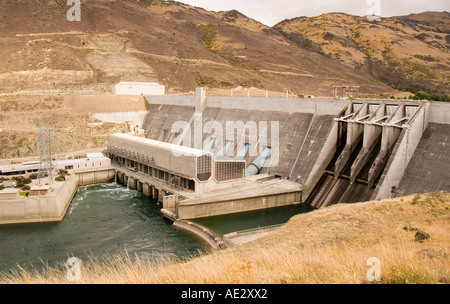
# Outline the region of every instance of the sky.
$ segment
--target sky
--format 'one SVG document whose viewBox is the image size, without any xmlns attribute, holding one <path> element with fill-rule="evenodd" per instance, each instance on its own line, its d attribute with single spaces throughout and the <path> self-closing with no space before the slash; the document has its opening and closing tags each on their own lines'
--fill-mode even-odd
<svg viewBox="0 0 450 304">
<path fill-rule="evenodd" d="M 268 26 L 272 26 L 285 19 L 303 16 L 311 17 L 331 12 L 341 12 L 353 15 L 366 16 L 368 12 L 385 17 L 407 15 L 413 13 L 418 13 L 426 11 L 450 11 L 450 0 L 343 0 L 176 0 L 176 1 L 210 10 L 219 11 L 226 11 L 236 9 L 245 15 L 258 21 Z"/>
</svg>

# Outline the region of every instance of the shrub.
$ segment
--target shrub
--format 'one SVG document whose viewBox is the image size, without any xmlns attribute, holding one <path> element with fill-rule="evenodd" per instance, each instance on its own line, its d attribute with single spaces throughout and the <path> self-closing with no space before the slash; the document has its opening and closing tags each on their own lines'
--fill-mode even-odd
<svg viewBox="0 0 450 304">
<path fill-rule="evenodd" d="M 200 30 L 202 35 L 202 39 L 207 49 L 212 52 L 215 52 L 217 47 L 216 45 L 216 41 L 217 33 L 216 26 L 211 24 L 203 25 L 204 24 L 197 26 Z"/>
<path fill-rule="evenodd" d="M 29 178 L 33 180 L 33 179 L 37 179 L 38 178 L 38 174 L 37 173 L 33 173 L 29 175 Z"/>
<path fill-rule="evenodd" d="M 59 176 L 64 177 L 65 177 L 65 175 L 69 172 L 66 170 L 60 170 L 59 172 Z"/>
<path fill-rule="evenodd" d="M 65 181 L 65 177 L 61 176 L 59 176 L 55 178 L 55 181 L 59 182 L 64 181 Z"/>
<path fill-rule="evenodd" d="M 23 191 L 28 191 L 32 188 L 28 185 L 24 185 L 22 188 Z"/>
<path fill-rule="evenodd" d="M 417 91 L 415 95 L 420 99 L 430 100 L 430 98 L 431 98 L 429 94 L 423 91 Z"/>
<path fill-rule="evenodd" d="M 444 94 L 436 94 L 438 93 L 433 94 L 429 94 L 426 92 L 422 91 L 418 91 L 413 98 L 415 100 L 421 100 L 440 101 L 450 101 L 450 96 L 448 96 Z"/>
<path fill-rule="evenodd" d="M 33 181 L 30 178 L 21 176 L 19 176 L 14 178 L 16 184 L 16 188 L 17 187 L 21 188 L 27 184 L 29 184 Z"/>
<path fill-rule="evenodd" d="M 332 33 L 330 32 L 326 32 L 325 34 L 324 32 L 323 39 L 327 40 L 331 40 L 337 37 Z"/>
<path fill-rule="evenodd" d="M 427 39 L 426 38 L 430 37 L 429 36 L 427 33 L 423 33 L 419 34 L 414 36 L 414 37 L 419 40 L 423 41 Z"/>
</svg>

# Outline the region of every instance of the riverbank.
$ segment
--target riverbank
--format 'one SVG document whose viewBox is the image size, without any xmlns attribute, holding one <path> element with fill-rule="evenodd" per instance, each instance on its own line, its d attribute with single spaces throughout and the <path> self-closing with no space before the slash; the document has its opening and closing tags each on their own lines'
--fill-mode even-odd
<svg viewBox="0 0 450 304">
<path fill-rule="evenodd" d="M 161 284 L 180 283 L 266 283 L 270 284 L 287 283 L 369 283 L 373 279 L 367 260 L 374 258 L 379 261 L 380 271 L 380 279 L 382 283 L 450 283 L 450 199 L 448 191 L 348 205 L 338 205 L 293 217 L 289 222 L 268 235 L 257 240 L 236 248 L 203 255 L 182 263 L 172 259 L 161 260 L 158 264 L 144 259 L 112 258 L 107 262 L 84 261 L 82 268 L 81 283 L 91 284 L 98 283 L 157 283 Z M 13 275 L 4 275 L 0 277 L 0 283 L 68 283 L 65 272 L 54 268 L 48 268 L 40 272 L 18 272 Z M 423 230 L 429 235 L 428 239 L 421 242 L 415 240 L 416 229 Z"/>
</svg>

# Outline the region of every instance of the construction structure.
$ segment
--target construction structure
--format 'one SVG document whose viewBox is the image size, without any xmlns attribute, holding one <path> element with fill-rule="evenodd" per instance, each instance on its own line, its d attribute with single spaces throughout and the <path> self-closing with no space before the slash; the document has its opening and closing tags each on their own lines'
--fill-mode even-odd
<svg viewBox="0 0 450 304">
<path fill-rule="evenodd" d="M 176 214 L 178 219 L 186 219 L 231 213 L 238 211 L 246 211 L 264 208 L 264 206 L 280 206 L 300 202 L 300 188 L 297 184 L 287 181 L 276 180 L 256 178 L 246 178 L 246 161 L 242 159 L 227 158 L 222 156 L 217 156 L 207 151 L 139 137 L 133 135 L 117 133 L 109 136 L 107 151 L 118 174 L 117 180 L 133 189 L 137 189 L 163 203 L 163 208 Z M 263 196 L 265 205 L 259 207 L 259 200 Z M 251 163 L 249 167 L 254 168 L 255 164 Z"/>
<path fill-rule="evenodd" d="M 146 95 L 165 95 L 165 86 L 158 83 L 148 82 L 126 82 L 124 81 L 110 86 L 112 93 L 116 95 L 139 95 L 137 96 Z"/>
<path fill-rule="evenodd" d="M 334 99 L 338 99 L 339 98 L 343 99 L 347 99 L 347 97 L 350 97 L 351 99 L 355 99 L 355 92 L 357 92 L 360 87 L 361 86 L 351 85 L 334 85 L 332 86 L 333 90 L 333 93 Z M 348 93 L 350 93 L 350 96 L 348 96 Z"/>
<path fill-rule="evenodd" d="M 450 105 L 440 102 L 376 100 L 344 100 L 228 97 L 218 96 L 206 96 L 201 88 L 196 88 L 196 96 L 145 96 L 149 109 L 142 125 L 152 146 L 165 146 L 169 165 L 163 165 L 153 148 L 138 149 L 128 143 L 143 140 L 121 135 L 110 136 L 108 149 L 120 181 L 159 200 L 175 219 L 192 218 L 267 208 L 291 204 L 306 203 L 318 208 L 338 203 L 351 203 L 425 191 L 450 190 L 449 170 L 438 169 L 448 167 L 448 134 L 450 130 Z M 416 148 L 423 146 L 422 142 L 441 147 L 435 154 L 434 165 L 437 170 L 430 175 L 425 166 L 418 165 L 416 159 L 425 155 L 431 157 L 423 148 L 416 152 Z M 245 175 L 230 175 L 230 180 L 220 180 L 217 173 L 230 162 L 237 166 L 236 160 L 245 162 Z M 199 157 L 207 159 L 206 181 L 199 178 L 198 163 L 192 159 Z M 174 155 L 186 148 L 174 148 L 190 142 L 192 160 Z M 416 176 L 422 174 L 427 177 L 427 187 L 417 182 Z M 129 141 L 121 146 L 114 144 L 120 137 Z M 256 126 L 257 131 L 253 132 L 252 126 Z"/>
</svg>

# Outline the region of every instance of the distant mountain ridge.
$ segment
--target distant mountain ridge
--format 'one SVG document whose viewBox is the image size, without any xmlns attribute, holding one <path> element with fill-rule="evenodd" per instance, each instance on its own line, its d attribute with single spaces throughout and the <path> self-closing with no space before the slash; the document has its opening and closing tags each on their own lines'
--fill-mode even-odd
<svg viewBox="0 0 450 304">
<path fill-rule="evenodd" d="M 450 95 L 449 77 L 450 73 L 450 12 L 425 12 L 423 13 L 396 17 L 384 18 L 379 22 L 369 22 L 365 17 L 353 16 L 340 13 L 325 14 L 317 17 L 301 17 L 282 21 L 273 27 L 278 30 L 293 41 L 299 41 L 298 46 L 321 53 L 342 63 L 367 72 L 379 80 L 399 90 L 417 91 L 422 90 L 432 93 L 440 93 Z"/>
<path fill-rule="evenodd" d="M 370 51 L 371 43 L 365 47 L 364 40 L 353 37 L 360 21 L 366 27 L 381 25 L 363 22 L 361 17 L 338 17 L 333 15 L 282 22 L 272 28 L 264 25 L 235 10 L 224 12 L 212 12 L 173 1 L 139 0 L 100 0 L 82 1 L 82 16 L 80 22 L 68 22 L 65 15 L 69 7 L 64 0 L 12 1 L 1 0 L 0 8 L 0 92 L 48 89 L 75 90 L 106 90 L 106 84 L 122 80 L 135 81 L 157 81 L 165 85 L 170 93 L 192 91 L 197 85 L 209 88 L 231 89 L 237 87 L 256 88 L 264 90 L 323 96 L 331 96 L 331 86 L 341 84 L 360 85 L 360 96 L 388 97 L 395 93 L 390 82 L 379 75 L 378 71 L 384 62 L 379 51 Z M 448 54 L 448 43 L 444 43 L 445 38 L 437 40 L 446 50 L 439 52 L 428 37 L 423 37 L 425 47 L 422 51 L 414 53 L 414 62 L 424 62 L 428 65 L 441 65 L 446 69 L 448 64 L 442 54 Z M 317 34 L 303 25 L 310 21 L 315 25 L 320 18 L 327 19 L 334 24 L 335 29 L 346 29 L 343 33 L 317 27 Z M 403 24 L 416 23 L 415 27 L 426 26 L 420 17 L 413 17 L 415 21 L 402 20 Z M 439 73 L 420 72 L 439 79 L 447 75 L 438 68 Z M 436 87 L 445 86 L 442 81 L 432 81 Z M 365 37 L 365 29 L 360 28 L 360 37 Z M 370 59 L 373 67 L 364 63 Z M 447 24 L 441 24 L 440 28 L 447 28 Z M 346 56 L 347 51 L 353 56 Z"/>
</svg>

